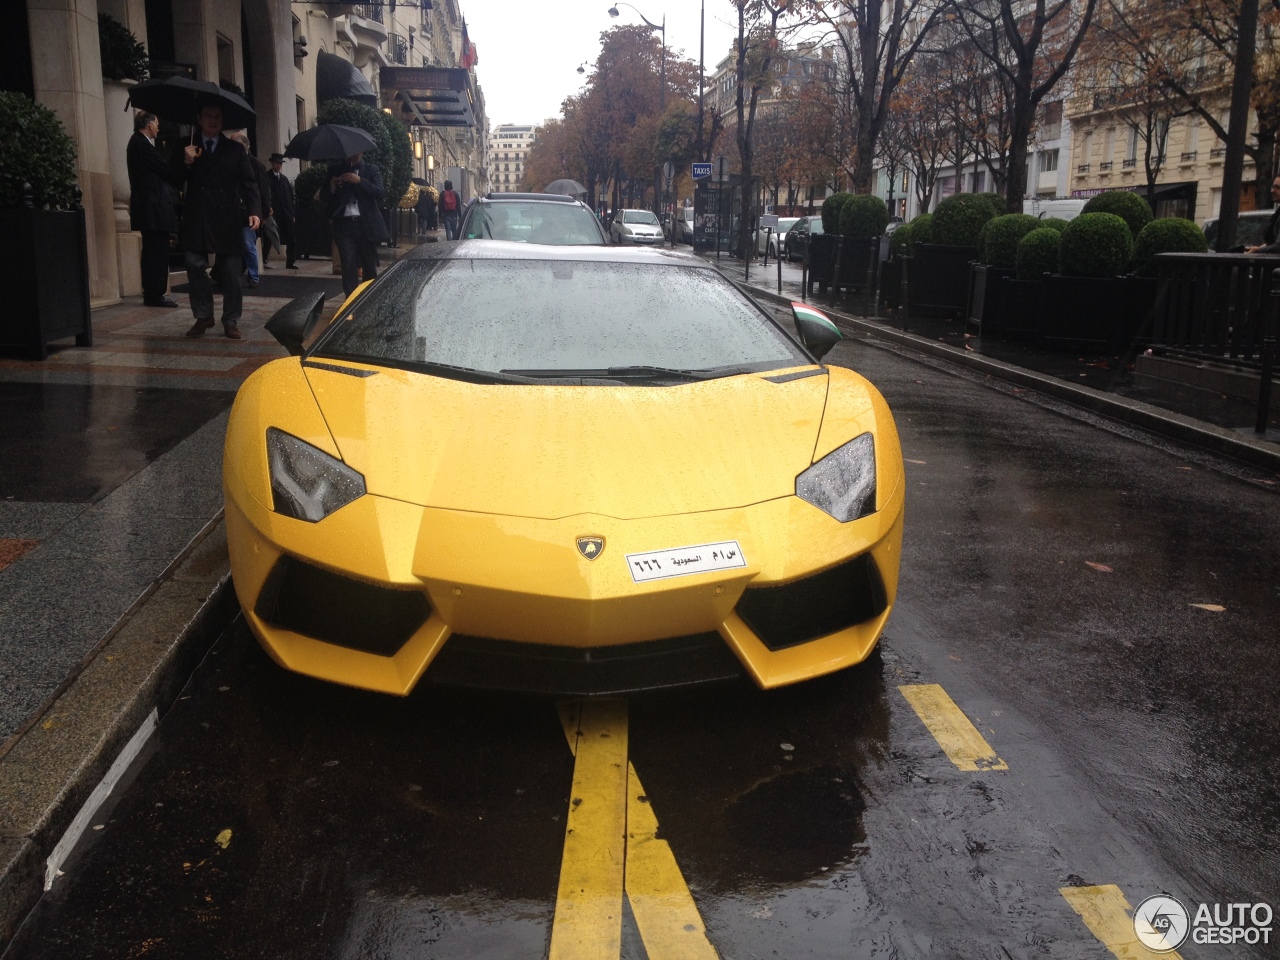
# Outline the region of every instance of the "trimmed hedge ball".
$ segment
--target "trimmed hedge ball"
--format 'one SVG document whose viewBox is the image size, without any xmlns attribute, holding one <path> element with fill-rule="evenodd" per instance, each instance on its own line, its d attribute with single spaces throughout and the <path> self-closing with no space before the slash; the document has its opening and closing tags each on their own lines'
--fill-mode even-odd
<svg viewBox="0 0 1280 960">
<path fill-rule="evenodd" d="M 1153 215 L 1149 204 L 1141 195 L 1127 191 L 1114 190 L 1104 192 L 1090 199 L 1083 208 L 1082 214 L 1099 213 L 1109 213 L 1121 217 L 1129 227 L 1131 238 L 1135 238 L 1142 229 L 1153 220 Z"/>
<path fill-rule="evenodd" d="M 1118 277 L 1128 266 L 1133 256 L 1133 243 L 1128 224 L 1119 216 L 1111 213 L 1083 213 L 1071 221 L 1063 232 L 1059 258 L 1060 272 L 1068 276 L 1091 277 Z"/>
<path fill-rule="evenodd" d="M 853 194 L 846 192 L 837 192 L 826 198 L 823 202 L 821 208 L 821 219 L 824 233 L 833 235 L 839 233 L 840 215 L 844 205 Z"/>
<path fill-rule="evenodd" d="M 994 192 L 981 192 L 972 195 L 983 198 L 987 201 L 992 210 L 993 217 L 997 217 L 1002 216 L 1008 213 L 1007 203 L 1004 197 Z"/>
<path fill-rule="evenodd" d="M 1042 227 L 1041 222 L 1036 217 L 1026 214 L 1006 214 L 989 221 L 984 227 L 984 244 L 982 250 L 982 261 L 988 265 L 996 267 L 1011 268 L 1016 267 L 1018 242 L 1027 234 Z"/>
<path fill-rule="evenodd" d="M 1061 240 L 1061 234 L 1052 228 L 1040 227 L 1025 234 L 1018 242 L 1016 252 L 1016 262 L 1017 276 L 1019 280 L 1038 280 L 1046 273 L 1057 273 Z"/>
<path fill-rule="evenodd" d="M 1140 231 L 1135 242 L 1133 256 L 1138 276 L 1154 277 L 1158 274 L 1156 255 L 1162 253 L 1208 253 L 1207 240 L 1202 230 L 1193 222 L 1187 219 L 1170 217 L 1152 221 Z"/>
<path fill-rule="evenodd" d="M 969 247 L 977 246 L 983 225 L 994 217 L 992 205 L 987 198 L 974 194 L 954 194 L 940 202 L 933 218 L 933 242 L 942 245 Z"/>
<path fill-rule="evenodd" d="M 915 218 L 908 224 L 911 229 L 910 240 L 911 244 L 922 243 L 933 243 L 933 213 L 922 213 Z"/>
<path fill-rule="evenodd" d="M 1069 221 L 1061 218 L 1051 217 L 1039 219 L 1042 227 L 1048 227 L 1058 231 L 1060 233 L 1066 229 Z"/>
<path fill-rule="evenodd" d="M 888 210 L 884 200 L 872 195 L 852 195 L 845 202 L 840 211 L 840 231 L 844 236 L 852 238 L 868 238 L 881 236 L 888 223 Z"/>
</svg>

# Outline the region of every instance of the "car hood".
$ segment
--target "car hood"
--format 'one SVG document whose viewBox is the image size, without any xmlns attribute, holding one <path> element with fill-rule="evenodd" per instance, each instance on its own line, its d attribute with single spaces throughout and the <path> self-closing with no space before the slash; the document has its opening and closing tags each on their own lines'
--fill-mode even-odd
<svg viewBox="0 0 1280 960">
<path fill-rule="evenodd" d="M 822 374 L 775 382 L 776 372 L 671 386 L 483 385 L 385 368 L 363 378 L 308 365 L 306 375 L 343 460 L 364 475 L 369 493 L 431 507 L 546 519 L 593 513 L 627 519 L 739 507 L 794 494 L 795 476 L 811 464 L 826 401 L 829 376 Z"/>
</svg>

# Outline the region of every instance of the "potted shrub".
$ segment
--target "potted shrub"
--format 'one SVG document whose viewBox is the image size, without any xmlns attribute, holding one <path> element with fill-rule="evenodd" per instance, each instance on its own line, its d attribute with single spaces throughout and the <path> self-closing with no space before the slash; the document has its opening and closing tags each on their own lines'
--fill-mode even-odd
<svg viewBox="0 0 1280 960">
<path fill-rule="evenodd" d="M 1062 233 L 1059 254 L 1059 273 L 1046 279 L 1042 333 L 1048 341 L 1101 349 L 1112 348 L 1131 334 L 1140 318 L 1135 316 L 1134 287 L 1121 278 L 1132 258 L 1133 242 L 1128 223 L 1115 213 L 1092 212 L 1082 214 L 1070 222 Z"/>
<path fill-rule="evenodd" d="M 888 224 L 888 210 L 883 200 L 873 195 L 850 195 L 841 207 L 839 226 L 841 256 L 837 281 L 846 289 L 874 289 L 880 246 L 880 238 Z"/>
<path fill-rule="evenodd" d="M 820 292 L 825 292 L 833 277 L 835 245 L 840 232 L 840 216 L 846 201 L 853 196 L 850 192 L 837 192 L 826 198 L 821 206 L 821 219 L 824 233 L 820 235 L 811 235 L 808 250 L 808 279 L 810 292 L 814 283 L 818 284 Z"/>
<path fill-rule="evenodd" d="M 1154 220 L 1141 229 L 1135 241 L 1133 259 L 1137 276 L 1144 278 L 1154 278 L 1158 275 L 1156 255 L 1163 253 L 1208 253 L 1207 240 L 1203 231 L 1193 221 L 1171 217 Z"/>
<path fill-rule="evenodd" d="M 978 246 L 983 226 L 994 217 L 993 205 L 986 196 L 975 194 L 955 194 L 941 201 L 931 221 L 931 242 L 925 241 L 913 232 L 915 244 L 915 260 L 911 269 L 911 305 L 913 310 L 931 310 L 944 313 L 962 314 L 968 302 L 971 263 L 978 258 Z"/>
<path fill-rule="evenodd" d="M 998 289 L 999 335 L 1007 339 L 1036 339 L 1041 333 L 1042 289 L 1046 275 L 1057 273 L 1061 233 L 1054 228 L 1041 226 L 1024 234 L 1017 244 L 1015 254 L 1015 275 L 1004 277 L 997 282 Z"/>
<path fill-rule="evenodd" d="M 0 92 L 0 284 L 5 292 L 5 307 L 0 312 L 0 348 L 43 360 L 49 342 L 74 335 L 78 346 L 92 346 L 89 281 L 85 218 L 76 181 L 76 148 L 53 111 L 20 93 Z"/>
<path fill-rule="evenodd" d="M 1090 199 L 1082 209 L 1082 214 L 1107 213 L 1119 216 L 1129 228 L 1131 239 L 1135 240 L 1140 231 L 1154 219 L 1150 206 L 1143 197 L 1130 191 L 1115 190 L 1101 193 Z"/>
<path fill-rule="evenodd" d="M 997 331 L 1002 325 L 1000 305 L 1001 279 L 1014 277 L 1017 264 L 1018 242 L 1027 234 L 1039 228 L 1040 222 L 1037 218 L 1024 214 L 1003 214 L 988 221 L 982 228 L 982 243 L 980 261 L 972 266 L 968 319 L 978 324 L 982 333 L 987 334 Z"/>
</svg>

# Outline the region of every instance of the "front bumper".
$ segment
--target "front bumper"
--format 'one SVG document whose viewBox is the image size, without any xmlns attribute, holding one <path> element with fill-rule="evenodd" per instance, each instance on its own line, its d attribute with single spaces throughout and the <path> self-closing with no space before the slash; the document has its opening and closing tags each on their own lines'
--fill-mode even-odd
<svg viewBox="0 0 1280 960">
<path fill-rule="evenodd" d="M 594 693 L 672 685 L 726 675 L 725 659 L 707 648 L 706 638 L 718 636 L 744 673 L 764 689 L 793 683 L 856 664 L 871 654 L 896 596 L 902 533 L 902 486 L 897 487 L 877 514 L 843 525 L 794 496 L 722 512 L 631 520 L 592 515 L 543 520 L 439 510 L 366 494 L 315 525 L 281 516 L 249 495 L 229 471 L 225 485 L 228 537 L 235 588 L 249 625 L 269 654 L 284 667 L 325 680 L 388 693 L 408 694 L 439 657 L 442 678 L 463 679 L 461 666 L 479 667 L 481 685 L 522 686 L 492 681 L 526 646 L 545 680 L 537 689 L 556 689 L 556 660 L 561 660 L 562 692 Z M 748 566 L 635 583 L 625 558 L 628 553 L 737 540 Z M 652 643 L 653 661 L 678 668 L 705 662 L 707 677 L 685 669 L 628 678 L 625 660 Z M 603 537 L 605 547 L 596 560 L 585 560 L 574 543 L 583 536 Z M 580 667 L 610 659 L 609 668 Z M 814 598 L 825 603 L 814 617 Z"/>
</svg>

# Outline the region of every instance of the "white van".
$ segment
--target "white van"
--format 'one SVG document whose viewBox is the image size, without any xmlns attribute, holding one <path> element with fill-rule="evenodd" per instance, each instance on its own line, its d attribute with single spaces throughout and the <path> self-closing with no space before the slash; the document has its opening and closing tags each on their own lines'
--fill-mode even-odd
<svg viewBox="0 0 1280 960">
<path fill-rule="evenodd" d="M 1079 215 L 1088 201 L 1084 199 L 1044 199 L 1032 198 L 1024 208 L 1028 213 L 1041 219 L 1055 218 L 1069 221 Z"/>
</svg>

